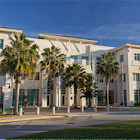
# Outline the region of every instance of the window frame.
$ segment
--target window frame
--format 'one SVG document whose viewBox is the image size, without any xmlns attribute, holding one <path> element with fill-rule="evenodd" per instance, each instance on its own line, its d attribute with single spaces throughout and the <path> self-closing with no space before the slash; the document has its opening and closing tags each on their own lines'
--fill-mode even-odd
<svg viewBox="0 0 140 140">
<path fill-rule="evenodd" d="M 124 62 L 124 55 L 122 53 L 120 56 L 120 63 Z"/>
<path fill-rule="evenodd" d="M 138 53 L 134 53 L 134 60 L 136 61 L 140 61 L 140 54 Z"/>
<path fill-rule="evenodd" d="M 0 49 L 1 49 L 3 49 L 4 45 L 4 39 L 0 39 Z M 2 48 L 1 48 L 1 44 L 2 44 Z M 1 43 L 1 41 L 2 41 L 2 42 Z"/>
</svg>

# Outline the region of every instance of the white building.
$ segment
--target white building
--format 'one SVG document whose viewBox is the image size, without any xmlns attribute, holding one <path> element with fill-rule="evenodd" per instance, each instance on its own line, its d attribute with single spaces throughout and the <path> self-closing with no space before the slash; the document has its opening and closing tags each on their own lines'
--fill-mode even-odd
<svg viewBox="0 0 140 140">
<path fill-rule="evenodd" d="M 97 57 L 100 57 L 101 54 L 111 51 L 116 53 L 116 60 L 120 63 L 119 69 L 119 73 L 116 79 L 110 81 L 109 89 L 110 97 L 110 104 L 113 104 L 115 102 L 122 103 L 122 90 L 125 95 L 125 101 L 129 107 L 132 103 L 140 101 L 140 88 L 139 84 L 140 78 L 140 61 L 139 63 L 140 57 L 139 55 L 140 51 L 140 45 L 132 44 L 128 43 L 118 48 L 105 46 L 93 45 L 98 41 L 92 40 L 60 35 L 39 34 L 38 39 L 32 38 L 27 39 L 32 40 L 40 47 L 38 54 L 42 53 L 44 48 L 50 47 L 53 45 L 61 49 L 62 53 L 66 54 L 66 58 L 67 64 L 78 63 L 82 65 L 85 69 L 87 73 L 92 73 L 91 68 L 91 53 L 93 53 L 93 65 L 95 80 L 94 80 L 99 88 L 98 101 L 99 103 L 103 103 L 103 94 L 106 94 L 106 85 L 101 76 L 95 74 L 95 65 Z M 39 105 L 43 107 L 50 106 L 50 102 L 52 99 L 55 106 L 58 106 L 58 98 L 57 89 L 58 88 L 54 88 L 54 95 L 50 94 L 50 90 L 48 88 L 49 83 L 47 77 L 45 73 L 41 73 L 40 68 L 39 63 L 36 70 L 37 74 L 35 77 L 28 79 L 22 79 L 20 90 L 19 99 L 19 105 L 24 101 L 22 99 L 23 95 L 28 95 L 29 106 L 33 106 L 34 104 Z M 7 73 L 4 77 L 0 72 L 0 86 L 2 90 L 2 86 L 7 85 L 7 90 L 5 94 L 5 98 L 6 108 L 11 108 L 12 105 L 14 105 L 15 85 L 13 77 L 10 77 Z M 9 44 L 9 36 L 13 36 L 14 33 L 18 35 L 23 32 L 21 30 L 0 27 L 0 53 L 4 47 Z M 68 99 L 71 106 L 74 102 L 74 91 L 73 87 L 64 89 L 62 83 L 61 87 L 59 99 L 60 103 L 59 102 L 59 106 L 68 105 Z M 78 89 L 77 98 L 77 105 L 86 105 L 86 99 L 80 99 L 81 94 Z M 3 102 L 3 95 L 1 89 L 0 96 L 0 102 Z M 122 78 L 122 69 L 123 71 L 123 81 Z M 68 93 L 71 93 L 69 98 Z M 43 60 L 41 57 L 39 61 Z M 57 87 L 57 81 L 55 86 Z M 10 84 L 10 89 L 9 87 Z"/>
</svg>

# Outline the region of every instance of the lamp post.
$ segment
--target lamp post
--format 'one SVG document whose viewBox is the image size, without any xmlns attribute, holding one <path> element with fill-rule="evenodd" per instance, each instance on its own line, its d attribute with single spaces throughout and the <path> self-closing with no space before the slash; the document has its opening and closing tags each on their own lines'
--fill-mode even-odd
<svg viewBox="0 0 140 140">
<path fill-rule="evenodd" d="M 60 58 L 59 60 L 59 66 L 58 79 L 58 112 L 59 110 L 59 97 L 60 85 Z"/>
<path fill-rule="evenodd" d="M 125 109 L 124 98 L 124 82 L 123 84 L 124 80 L 123 69 L 123 61 L 122 64 L 122 92 L 123 104 L 123 109 Z"/>
<path fill-rule="evenodd" d="M 2 86 L 3 98 L 3 107 L 2 112 L 4 117 L 4 114 L 6 114 L 5 109 L 5 98 L 6 86 Z"/>
<path fill-rule="evenodd" d="M 92 92 L 93 104 L 93 111 L 94 109 L 94 88 L 93 75 L 93 51 L 91 57 L 92 55 L 91 59 L 92 57 L 91 61 L 92 73 Z"/>
</svg>

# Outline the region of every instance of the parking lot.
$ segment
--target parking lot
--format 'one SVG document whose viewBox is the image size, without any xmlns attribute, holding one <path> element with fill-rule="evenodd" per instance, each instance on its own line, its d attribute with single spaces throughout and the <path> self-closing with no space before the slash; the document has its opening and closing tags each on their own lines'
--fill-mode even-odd
<svg viewBox="0 0 140 140">
<path fill-rule="evenodd" d="M 118 114 L 114 114 L 110 115 L 96 115 L 84 116 L 72 117 L 54 118 L 47 119 L 33 120 L 16 122 L 0 123 L 0 138 L 3 139 L 15 137 L 23 135 L 26 135 L 34 133 L 39 133 L 44 131 L 48 131 L 60 129 L 69 128 L 73 127 L 91 125 L 105 123 L 122 121 L 135 120 L 140 120 L 140 114 L 126 114 L 122 115 Z"/>
</svg>

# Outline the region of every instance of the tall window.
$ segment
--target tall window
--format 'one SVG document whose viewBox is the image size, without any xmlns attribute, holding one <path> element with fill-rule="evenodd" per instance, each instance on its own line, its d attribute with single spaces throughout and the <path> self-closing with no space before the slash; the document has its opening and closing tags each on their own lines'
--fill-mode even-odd
<svg viewBox="0 0 140 140">
<path fill-rule="evenodd" d="M 109 91 L 109 104 L 113 104 L 114 102 L 114 91 L 110 90 Z"/>
<path fill-rule="evenodd" d="M 140 60 L 140 54 L 136 53 L 135 54 L 135 60 L 138 61 Z"/>
<path fill-rule="evenodd" d="M 27 92 L 28 90 L 28 94 L 27 101 L 29 101 L 29 106 L 33 106 L 34 104 L 38 105 L 39 95 L 39 90 L 37 89 L 28 89 Z"/>
<path fill-rule="evenodd" d="M 134 101 L 136 102 L 140 102 L 140 90 L 134 90 Z"/>
<path fill-rule="evenodd" d="M 140 74 L 138 73 L 133 73 L 133 81 L 140 81 Z"/>
<path fill-rule="evenodd" d="M 124 60 L 123 55 L 120 55 L 120 62 L 123 62 Z"/>
<path fill-rule="evenodd" d="M 97 75 L 97 82 L 103 82 L 103 76 L 99 75 Z"/>
<path fill-rule="evenodd" d="M 0 39 L 0 49 L 3 49 L 3 39 Z"/>
<path fill-rule="evenodd" d="M 124 90 L 124 99 L 125 107 L 127 102 L 127 97 L 126 90 Z"/>
<path fill-rule="evenodd" d="M 34 80 L 39 80 L 39 72 L 37 72 Z"/>
<path fill-rule="evenodd" d="M 98 103 L 102 103 L 103 105 L 103 90 L 98 90 Z"/>
<path fill-rule="evenodd" d="M 25 89 L 20 89 L 19 94 L 19 98 L 18 103 L 19 101 L 19 105 L 23 105 L 22 104 L 24 101 L 23 97 L 25 94 Z M 15 89 L 13 89 L 13 93 L 12 102 L 12 106 L 14 106 L 15 100 L 14 102 L 15 98 Z"/>
<path fill-rule="evenodd" d="M 126 77 L 124 73 L 123 75 L 123 82 L 127 81 L 126 80 Z"/>
</svg>

